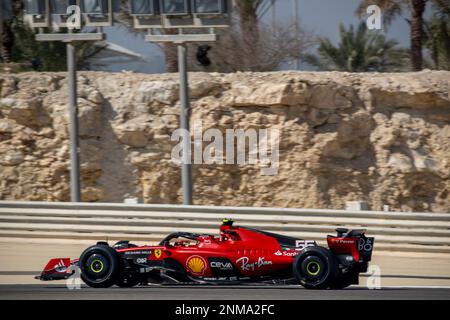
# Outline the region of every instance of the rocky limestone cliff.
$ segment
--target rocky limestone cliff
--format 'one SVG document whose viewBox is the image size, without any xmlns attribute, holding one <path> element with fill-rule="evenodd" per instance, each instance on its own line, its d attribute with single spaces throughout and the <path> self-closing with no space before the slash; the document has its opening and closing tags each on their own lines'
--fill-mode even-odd
<svg viewBox="0 0 450 320">
<path fill-rule="evenodd" d="M 380 210 L 384 204 L 394 210 L 450 212 L 450 72 L 426 72 L 393 74 L 356 74 L 332 72 L 319 73 L 295 72 L 218 74 L 190 73 L 192 120 L 203 120 L 203 129 L 217 128 L 223 131 L 227 128 L 280 128 L 280 166 L 277 176 L 262 176 L 259 167 L 252 165 L 193 165 L 195 204 L 255 206 L 343 208 L 346 200 L 366 200 L 372 210 Z M 103 201 L 122 202 L 125 197 L 137 197 L 148 203 L 181 203 L 180 168 L 171 161 L 171 150 L 176 143 L 170 140 L 171 134 L 179 125 L 178 76 L 174 74 L 154 75 L 88 72 L 79 74 L 78 82 L 81 150 L 82 193 L 84 201 Z M 69 200 L 67 82 L 64 73 L 23 73 L 11 75 L 0 75 L 0 199 L 64 201 Z"/>
</svg>

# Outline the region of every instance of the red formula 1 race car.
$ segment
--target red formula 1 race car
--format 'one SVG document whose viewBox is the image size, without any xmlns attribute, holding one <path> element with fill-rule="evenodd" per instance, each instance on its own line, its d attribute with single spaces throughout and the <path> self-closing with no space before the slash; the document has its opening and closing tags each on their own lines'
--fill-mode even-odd
<svg viewBox="0 0 450 320">
<path fill-rule="evenodd" d="M 61 258 L 51 259 L 40 276 L 35 277 L 41 280 L 53 280 L 69 278 L 75 271 L 75 267 L 80 269 L 82 280 L 91 287 L 109 287 L 115 285 L 122 287 L 130 287 L 140 284 L 164 284 L 168 283 L 189 284 L 243 284 L 247 283 L 284 284 L 298 284 L 311 289 L 323 289 L 328 288 L 341 289 L 353 284 L 358 284 L 360 273 L 367 271 L 373 248 L 374 238 L 365 237 L 364 230 L 349 230 L 341 228 L 336 229 L 338 236 L 327 236 L 328 248 L 318 246 L 316 242 L 281 235 L 244 227 L 233 226 L 232 219 L 224 219 L 219 236 L 181 232 L 171 233 L 156 246 L 137 246 L 125 241 L 119 241 L 111 247 L 105 242 L 100 242 L 86 249 L 78 259 Z"/>
</svg>

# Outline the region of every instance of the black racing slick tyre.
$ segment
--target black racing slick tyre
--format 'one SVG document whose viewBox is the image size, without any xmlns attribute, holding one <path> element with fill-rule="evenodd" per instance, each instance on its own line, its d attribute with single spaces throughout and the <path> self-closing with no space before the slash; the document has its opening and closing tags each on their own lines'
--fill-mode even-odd
<svg viewBox="0 0 450 320">
<path fill-rule="evenodd" d="M 351 282 L 345 279 L 337 278 L 334 282 L 330 284 L 330 289 L 341 290 L 351 285 Z"/>
<path fill-rule="evenodd" d="M 343 274 L 339 274 L 336 278 L 330 285 L 330 289 L 343 289 L 353 284 L 358 284 L 359 280 L 359 272 L 354 270 L 353 270 Z"/>
<path fill-rule="evenodd" d="M 309 247 L 303 250 L 301 254 L 297 255 L 293 264 L 293 273 L 295 277 L 303 287 L 310 289 L 327 289 L 335 280 L 339 271 L 337 261 L 331 252 L 327 249 L 322 247 L 315 246 L 313 247 Z"/>
<path fill-rule="evenodd" d="M 80 256 L 79 264 L 81 271 L 81 278 L 88 286 L 96 288 L 106 288 L 110 287 L 116 283 L 119 272 L 119 261 L 117 253 L 114 249 L 106 245 L 95 245 L 86 249 Z"/>
</svg>

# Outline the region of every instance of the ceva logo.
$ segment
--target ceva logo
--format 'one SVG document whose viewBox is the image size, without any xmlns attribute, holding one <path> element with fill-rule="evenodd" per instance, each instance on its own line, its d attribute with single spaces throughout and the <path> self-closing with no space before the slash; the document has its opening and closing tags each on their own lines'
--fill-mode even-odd
<svg viewBox="0 0 450 320">
<path fill-rule="evenodd" d="M 213 268 L 218 268 L 224 270 L 234 269 L 231 263 L 229 262 L 211 262 L 210 265 Z"/>
</svg>

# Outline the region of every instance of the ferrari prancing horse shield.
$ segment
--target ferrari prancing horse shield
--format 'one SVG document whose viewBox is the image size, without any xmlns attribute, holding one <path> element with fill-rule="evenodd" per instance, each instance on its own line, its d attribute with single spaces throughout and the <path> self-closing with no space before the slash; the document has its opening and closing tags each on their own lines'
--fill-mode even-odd
<svg viewBox="0 0 450 320">
<path fill-rule="evenodd" d="M 154 252 L 155 257 L 158 259 L 160 258 L 162 254 L 162 250 L 160 249 L 156 249 Z"/>
</svg>

